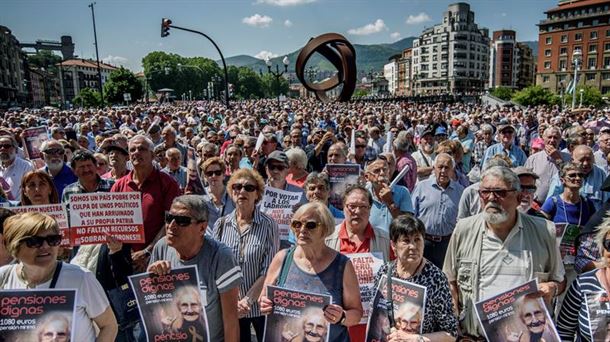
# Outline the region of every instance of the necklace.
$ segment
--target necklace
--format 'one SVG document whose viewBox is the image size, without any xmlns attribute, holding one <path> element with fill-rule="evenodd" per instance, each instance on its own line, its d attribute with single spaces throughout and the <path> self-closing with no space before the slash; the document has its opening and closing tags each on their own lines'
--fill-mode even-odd
<svg viewBox="0 0 610 342">
<path fill-rule="evenodd" d="M 40 281 L 36 283 L 28 281 L 25 271 L 25 267 L 22 263 L 21 266 L 18 276 L 19 275 L 20 280 L 24 282 L 26 286 L 26 288 L 30 288 L 28 289 L 34 288 L 38 285 L 46 282 L 50 280 L 54 274 L 57 263 L 55 263 L 53 267 L 47 275 Z"/>
</svg>

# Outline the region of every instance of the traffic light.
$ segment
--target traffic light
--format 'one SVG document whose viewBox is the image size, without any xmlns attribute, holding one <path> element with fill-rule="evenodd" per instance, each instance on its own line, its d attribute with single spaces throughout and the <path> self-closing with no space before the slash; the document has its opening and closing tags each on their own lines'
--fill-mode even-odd
<svg viewBox="0 0 610 342">
<path fill-rule="evenodd" d="M 172 22 L 170 19 L 164 18 L 162 19 L 161 28 L 161 37 L 165 37 L 169 35 L 169 32 L 170 26 Z"/>
</svg>

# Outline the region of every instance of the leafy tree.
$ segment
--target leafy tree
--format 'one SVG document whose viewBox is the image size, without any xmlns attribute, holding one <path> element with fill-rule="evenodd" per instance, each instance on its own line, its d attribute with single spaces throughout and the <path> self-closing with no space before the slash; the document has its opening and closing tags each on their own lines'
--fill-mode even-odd
<svg viewBox="0 0 610 342">
<path fill-rule="evenodd" d="M 252 99 L 263 98 L 265 95 L 263 84 L 260 75 L 247 67 L 238 68 L 237 82 L 234 83 L 236 88 L 235 90 L 237 98 L 246 99 Z M 228 78 L 231 79 L 231 76 Z"/>
<path fill-rule="evenodd" d="M 73 99 L 72 103 L 76 106 L 80 106 L 85 108 L 92 107 L 100 107 L 102 103 L 101 98 L 101 94 L 97 91 L 91 88 L 85 88 L 80 91 L 80 93 Z"/>
<path fill-rule="evenodd" d="M 131 101 L 137 101 L 143 96 L 143 90 L 141 84 L 134 74 L 125 68 L 121 67 L 110 74 L 108 79 L 104 85 L 104 94 L 107 101 L 111 103 L 121 103 L 124 101 L 123 94 L 127 93 L 131 94 Z"/>
<path fill-rule="evenodd" d="M 523 106 L 550 105 L 557 104 L 560 102 L 559 97 L 553 94 L 548 90 L 542 87 L 537 85 L 533 85 L 525 88 L 517 92 L 513 95 L 512 100 Z"/>
<path fill-rule="evenodd" d="M 55 54 L 51 51 L 45 50 L 41 50 L 36 53 L 27 56 L 28 64 L 35 67 L 40 68 L 44 68 L 53 73 L 57 73 L 57 68 L 56 64 L 60 63 L 63 58 Z"/>
<path fill-rule="evenodd" d="M 514 91 L 512 88 L 506 87 L 496 87 L 491 91 L 491 95 L 492 95 L 500 99 L 505 101 L 509 101 L 513 95 Z"/>
<path fill-rule="evenodd" d="M 353 97 L 363 97 L 368 95 L 368 91 L 364 89 L 356 89 L 354 93 Z"/>
<path fill-rule="evenodd" d="M 580 97 L 581 89 L 583 90 L 582 95 L 582 106 L 590 106 L 592 105 L 596 107 L 601 107 L 604 103 L 601 93 L 598 88 L 590 86 L 578 86 L 576 90 L 576 105 L 578 106 L 580 103 Z M 570 101 L 571 99 L 571 93 L 570 96 Z"/>
<path fill-rule="evenodd" d="M 281 93 L 287 95 L 289 91 L 289 83 L 284 77 L 280 77 L 279 80 L 276 77 L 269 73 L 264 73 L 262 79 L 262 85 L 263 83 L 265 97 L 272 98 L 278 97 Z"/>
</svg>

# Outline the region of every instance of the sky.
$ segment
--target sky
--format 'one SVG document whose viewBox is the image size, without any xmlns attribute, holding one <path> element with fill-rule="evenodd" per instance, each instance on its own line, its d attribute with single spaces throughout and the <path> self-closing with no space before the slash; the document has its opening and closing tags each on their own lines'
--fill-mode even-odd
<svg viewBox="0 0 610 342">
<path fill-rule="evenodd" d="M 225 57 L 244 54 L 261 58 L 267 55 L 275 57 L 300 49 L 311 37 L 330 32 L 342 34 L 353 44 L 367 44 L 390 43 L 409 36 L 418 36 L 424 28 L 440 23 L 448 5 L 456 1 L 433 0 L 171 0 L 97 0 L 94 6 L 100 59 L 115 65 L 122 65 L 136 72 L 142 70 L 141 59 L 151 51 L 163 51 L 189 57 L 200 56 L 218 60 L 219 56 L 211 43 L 198 35 L 173 29 L 168 37 L 160 38 L 161 18 L 170 18 L 174 25 L 205 32 L 218 44 Z M 0 25 L 8 27 L 20 42 L 32 43 L 39 39 L 59 41 L 61 35 L 71 35 L 75 46 L 75 54 L 83 58 L 95 58 L 95 51 L 90 1 L 80 0 L 0 0 Z M 490 30 L 515 29 L 519 41 L 537 40 L 538 32 L 537 23 L 545 17 L 544 11 L 557 6 L 557 0 L 477 0 L 468 2 L 475 13 L 475 23 Z"/>
</svg>

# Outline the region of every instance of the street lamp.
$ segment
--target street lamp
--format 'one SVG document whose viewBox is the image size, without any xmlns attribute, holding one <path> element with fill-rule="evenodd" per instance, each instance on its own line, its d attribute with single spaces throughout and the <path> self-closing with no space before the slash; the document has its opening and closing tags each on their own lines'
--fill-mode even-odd
<svg viewBox="0 0 610 342">
<path fill-rule="evenodd" d="M 582 88 L 579 90 L 580 94 L 580 103 L 579 107 L 582 107 L 583 101 L 584 88 L 583 90 Z"/>
<path fill-rule="evenodd" d="M 582 54 L 580 50 L 581 49 L 575 49 L 573 52 L 574 75 L 573 83 L 572 102 L 572 109 L 576 108 L 575 107 L 576 101 L 576 89 L 578 82 L 578 71 L 581 60 L 581 56 Z"/>
<path fill-rule="evenodd" d="M 288 72 L 288 69 L 289 61 L 287 57 L 288 56 L 284 56 L 282 62 L 284 66 L 284 70 L 280 72 L 279 66 L 278 64 L 274 65 L 276 66 L 276 70 L 272 72 L 271 66 L 272 68 L 272 63 L 268 56 L 265 59 L 265 65 L 266 63 L 268 69 L 268 73 L 275 77 L 278 90 L 278 108 L 280 105 L 280 100 L 279 81 L 282 76 L 286 73 Z"/>
</svg>

